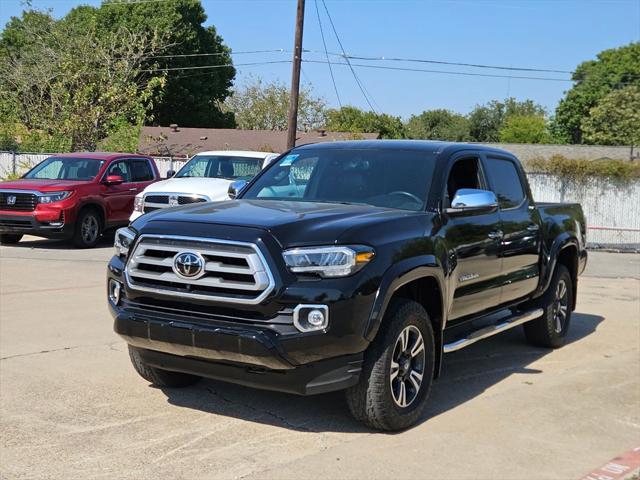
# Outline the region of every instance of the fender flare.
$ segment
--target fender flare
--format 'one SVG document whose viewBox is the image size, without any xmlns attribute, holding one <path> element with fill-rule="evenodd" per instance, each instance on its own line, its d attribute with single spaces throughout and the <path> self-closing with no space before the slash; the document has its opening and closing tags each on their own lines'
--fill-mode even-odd
<svg viewBox="0 0 640 480">
<path fill-rule="evenodd" d="M 538 290 L 535 296 L 537 297 L 543 294 L 549 286 L 557 265 L 557 260 L 562 250 L 569 247 L 575 247 L 579 253 L 579 247 L 578 240 L 568 232 L 563 232 L 555 238 L 553 243 L 548 253 L 547 253 L 545 261 L 546 267 L 542 276 Z"/>
<path fill-rule="evenodd" d="M 76 220 L 81 211 L 86 208 L 93 208 L 99 211 L 102 216 L 103 224 L 103 228 L 106 228 L 108 223 L 107 215 L 105 207 L 102 203 L 95 200 L 90 199 L 86 199 L 78 204 L 76 211 Z"/>
<path fill-rule="evenodd" d="M 385 272 L 379 287 L 363 334 L 368 341 L 373 341 L 379 329 L 391 299 L 397 290 L 410 282 L 423 278 L 433 278 L 437 282 L 441 297 L 441 310 L 445 316 L 446 309 L 444 305 L 444 288 L 445 284 L 443 269 L 434 255 L 424 255 L 403 260 L 395 264 Z M 437 337 L 441 336 L 442 331 L 434 332 Z M 443 326 L 445 319 L 441 319 Z"/>
</svg>

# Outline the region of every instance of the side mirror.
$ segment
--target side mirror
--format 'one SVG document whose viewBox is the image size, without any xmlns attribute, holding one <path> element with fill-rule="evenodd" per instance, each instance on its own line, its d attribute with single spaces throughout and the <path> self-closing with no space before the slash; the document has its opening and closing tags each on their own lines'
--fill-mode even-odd
<svg viewBox="0 0 640 480">
<path fill-rule="evenodd" d="M 233 182 L 229 185 L 228 194 L 229 198 L 231 199 L 235 199 L 246 185 L 249 183 L 245 180 L 238 180 Z"/>
<path fill-rule="evenodd" d="M 171 177 L 175 176 L 176 172 L 175 170 L 168 170 L 166 176 L 166 178 L 173 178 Z"/>
<path fill-rule="evenodd" d="M 118 175 L 108 175 L 104 183 L 107 185 L 119 185 L 123 183 L 124 183 L 124 179 L 122 176 Z"/>
<path fill-rule="evenodd" d="M 495 194 L 490 191 L 478 189 L 459 189 L 456 193 L 451 203 L 451 207 L 446 209 L 446 213 L 451 215 L 469 213 L 488 213 L 497 210 L 498 204 Z"/>
</svg>

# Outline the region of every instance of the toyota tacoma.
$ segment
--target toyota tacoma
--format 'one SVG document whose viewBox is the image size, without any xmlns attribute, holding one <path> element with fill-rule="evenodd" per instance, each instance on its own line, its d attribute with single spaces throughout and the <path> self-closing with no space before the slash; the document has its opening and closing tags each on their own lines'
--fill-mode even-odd
<svg viewBox="0 0 640 480">
<path fill-rule="evenodd" d="M 579 204 L 534 202 L 521 163 L 509 152 L 477 145 L 418 141 L 356 141 L 300 146 L 280 156 L 248 184 L 234 183 L 229 190 L 235 201 L 205 203 L 152 212 L 116 232 L 115 253 L 108 266 L 107 293 L 116 332 L 126 340 L 134 368 L 145 380 L 162 387 L 188 386 L 204 376 L 248 386 L 306 395 L 344 389 L 351 414 L 368 426 L 385 431 L 408 428 L 421 418 L 433 381 L 440 373 L 444 355 L 521 324 L 527 341 L 544 348 L 558 348 L 565 342 L 576 300 L 578 276 L 586 266 L 586 223 Z"/>
</svg>

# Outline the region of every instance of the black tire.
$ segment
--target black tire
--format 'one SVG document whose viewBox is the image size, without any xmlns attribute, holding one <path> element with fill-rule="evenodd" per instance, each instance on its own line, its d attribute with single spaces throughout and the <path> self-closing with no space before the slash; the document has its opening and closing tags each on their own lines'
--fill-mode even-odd
<svg viewBox="0 0 640 480">
<path fill-rule="evenodd" d="M 428 314 L 418 302 L 398 298 L 390 304 L 377 336 L 365 353 L 363 368 L 359 383 L 346 391 L 346 399 L 351 412 L 356 419 L 373 429 L 392 431 L 401 430 L 414 425 L 424 411 L 434 376 L 435 354 L 433 329 Z M 423 345 L 422 365 L 419 365 L 418 356 L 403 355 L 395 356 L 401 351 L 396 348 L 401 347 L 400 334 L 408 329 L 409 336 L 404 344 L 409 346 L 405 352 L 411 349 L 410 341 L 412 333 L 417 340 L 417 331 L 421 334 Z M 421 382 L 416 390 L 411 379 L 413 367 L 422 372 Z M 402 407 L 396 398 L 403 388 L 398 388 L 400 383 L 405 383 L 404 392 L 406 402 L 412 396 L 412 400 Z M 404 362 L 407 357 L 410 363 L 408 379 L 402 368 L 392 370 L 392 360 L 396 366 Z M 396 371 L 400 372 L 393 378 L 392 374 Z"/>
<path fill-rule="evenodd" d="M 558 348 L 564 345 L 570 324 L 573 303 L 574 289 L 572 278 L 567 268 L 559 263 L 556 268 L 551 283 L 537 305 L 544 310 L 544 314 L 539 318 L 524 324 L 524 330 L 527 341 L 533 345 L 548 348 Z"/>
<path fill-rule="evenodd" d="M 19 243 L 23 236 L 22 234 L 0 234 L 0 244 L 5 245 L 13 245 Z"/>
<path fill-rule="evenodd" d="M 154 385 L 160 387 L 170 387 L 175 388 L 186 387 L 194 384 L 201 380 L 201 377 L 185 373 L 168 371 L 149 366 L 142 359 L 138 351 L 135 347 L 129 346 L 129 355 L 135 370 L 140 376 Z"/>
<path fill-rule="evenodd" d="M 102 219 L 98 212 L 92 208 L 88 208 L 81 211 L 76 222 L 73 238 L 74 245 L 79 248 L 92 248 L 96 246 L 102 234 Z"/>
</svg>

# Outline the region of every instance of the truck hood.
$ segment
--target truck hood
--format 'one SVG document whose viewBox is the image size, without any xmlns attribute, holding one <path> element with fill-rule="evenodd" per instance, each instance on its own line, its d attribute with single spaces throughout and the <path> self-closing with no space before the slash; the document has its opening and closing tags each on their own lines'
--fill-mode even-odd
<svg viewBox="0 0 640 480">
<path fill-rule="evenodd" d="M 217 235 L 215 226 L 225 225 L 256 228 L 268 231 L 275 237 L 282 246 L 330 244 L 341 241 L 340 237 L 350 230 L 375 224 L 381 224 L 405 218 L 419 219 L 424 213 L 376 207 L 365 205 L 352 205 L 325 203 L 264 200 L 234 200 L 193 205 L 165 210 L 159 210 L 143 216 L 133 222 L 132 226 L 137 230 L 142 232 L 154 230 L 153 224 L 181 223 L 171 228 L 184 234 L 190 230 L 184 223 L 211 224 L 211 236 Z M 366 243 L 366 237 L 359 240 Z"/>
<path fill-rule="evenodd" d="M 72 190 L 79 186 L 91 183 L 93 181 L 78 180 L 80 181 L 66 180 L 42 179 L 21 179 L 17 180 L 0 182 L 0 190 L 6 189 L 21 190 L 27 190 L 44 192 L 68 190 Z"/>
<path fill-rule="evenodd" d="M 228 189 L 232 180 L 219 178 L 197 177 L 183 177 L 181 178 L 172 178 L 154 183 L 145 188 L 144 194 L 153 193 L 160 193 L 195 194 L 206 195 L 212 201 L 228 200 Z"/>
</svg>

